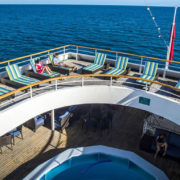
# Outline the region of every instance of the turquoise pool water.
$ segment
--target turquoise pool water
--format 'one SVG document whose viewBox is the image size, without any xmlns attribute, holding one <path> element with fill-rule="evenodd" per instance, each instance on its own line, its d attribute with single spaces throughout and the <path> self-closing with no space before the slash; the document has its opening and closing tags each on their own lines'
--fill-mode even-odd
<svg viewBox="0 0 180 180">
<path fill-rule="evenodd" d="M 107 180 L 111 179 L 142 180 L 153 180 L 157 179 L 142 169 L 132 162 L 130 160 L 103 154 L 94 154 L 90 155 L 85 155 L 71 158 L 47 173 L 40 179 L 43 180 L 56 180 L 60 179 L 67 180 L 75 179 L 88 180 Z"/>
</svg>

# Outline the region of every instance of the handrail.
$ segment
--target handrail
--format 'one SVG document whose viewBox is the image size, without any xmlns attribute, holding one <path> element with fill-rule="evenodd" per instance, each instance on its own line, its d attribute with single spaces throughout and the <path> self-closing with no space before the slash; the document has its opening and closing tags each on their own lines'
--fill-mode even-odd
<svg viewBox="0 0 180 180">
<path fill-rule="evenodd" d="M 70 44 L 70 46 L 75 46 L 76 47 L 90 49 L 102 51 L 108 52 L 121 54 L 126 55 L 139 57 L 144 58 L 156 60 L 167 62 L 169 62 L 168 60 L 159 58 L 151 57 L 140 55 L 128 53 L 121 52 L 109 50 L 96 48 L 82 46 L 74 45 Z M 176 61 L 174 61 L 174 60 L 170 62 L 175 63 L 180 64 L 180 62 Z"/>
<path fill-rule="evenodd" d="M 22 87 L 18 89 L 12 91 L 1 96 L 0 95 L 0 99 L 2 99 L 10 96 L 15 94 L 16 93 L 21 91 L 26 90 L 32 87 L 45 83 L 57 80 L 61 80 L 73 78 L 84 77 L 108 77 L 125 78 L 138 80 L 142 80 L 148 82 L 157 84 L 174 90 L 176 91 L 180 91 L 180 89 L 177 88 L 173 86 L 163 83 L 156 81 L 149 80 L 137 77 L 124 75 L 116 75 L 100 74 L 86 74 L 84 75 L 74 75 L 66 76 L 56 77 L 40 81 L 36 83 Z"/>
<path fill-rule="evenodd" d="M 0 61 L 0 65 L 6 63 L 18 60 L 33 56 L 34 56 L 48 52 L 63 48 L 70 46 L 71 45 L 66 45 L 64 46 L 63 46 L 51 49 L 47 50 L 32 54 L 23 56 L 16 58 L 8 60 L 1 62 Z"/>
<path fill-rule="evenodd" d="M 11 62 L 25 58 L 27 58 L 33 56 L 34 56 L 48 52 L 56 50 L 63 48 L 70 47 L 70 46 L 82 48 L 96 50 L 102 51 L 106 52 L 115 53 L 126 55 L 133 56 L 137 57 L 150 59 L 155 60 L 166 62 L 168 62 L 168 60 L 159 58 L 151 57 L 140 55 L 135 54 L 127 53 L 116 51 L 109 50 L 97 48 L 82 46 L 75 45 L 69 44 L 64 46 L 63 46 L 47 50 L 32 54 L 24 56 L 23 56 L 16 58 L 8 60 L 1 62 L 0 61 L 0 65 L 3 64 L 10 62 Z M 180 64 L 180 62 L 176 61 L 173 60 L 172 63 Z"/>
</svg>

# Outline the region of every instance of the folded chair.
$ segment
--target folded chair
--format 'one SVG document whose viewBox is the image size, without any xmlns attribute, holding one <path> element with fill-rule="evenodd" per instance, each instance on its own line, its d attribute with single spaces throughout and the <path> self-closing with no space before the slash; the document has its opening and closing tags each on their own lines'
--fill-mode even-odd
<svg viewBox="0 0 180 180">
<path fill-rule="evenodd" d="M 87 66 L 82 69 L 82 73 L 87 74 L 92 74 L 104 68 L 105 58 L 106 60 L 106 54 L 100 53 L 96 53 L 95 59 L 93 64 L 91 64 Z"/>
<path fill-rule="evenodd" d="M 143 73 L 140 77 L 141 78 L 143 78 L 149 80 L 157 80 L 158 78 L 157 70 L 158 66 L 158 63 L 152 62 L 146 62 L 145 65 Z M 141 80 L 136 80 L 137 82 L 142 84 L 146 84 L 150 86 L 152 83 L 150 82 L 145 81 Z"/>
<path fill-rule="evenodd" d="M 104 74 L 116 75 L 125 74 L 127 74 L 129 70 L 130 69 L 126 69 L 128 61 L 129 58 L 127 57 L 123 57 L 119 56 L 115 64 L 115 67 Z"/>
<path fill-rule="evenodd" d="M 9 84 L 14 86 L 18 88 L 28 85 L 38 82 L 39 80 L 32 78 L 22 75 L 22 73 L 21 73 L 19 68 L 17 64 L 13 64 L 13 65 L 6 66 L 6 70 L 9 77 L 10 78 L 3 78 L 1 79 L 2 83 L 7 84 Z"/>
<path fill-rule="evenodd" d="M 45 80 L 46 79 L 55 77 L 60 76 L 60 73 L 52 71 L 53 74 L 51 75 L 46 72 L 40 73 L 41 74 L 37 73 L 36 66 L 36 64 L 35 59 L 31 59 L 30 61 L 31 67 L 32 65 L 32 70 L 29 70 L 25 72 L 25 74 L 41 80 Z"/>
<path fill-rule="evenodd" d="M 72 72 L 73 72 L 73 68 L 63 67 L 58 66 L 54 64 L 53 57 L 54 59 L 53 54 L 51 54 L 49 55 L 49 59 L 51 63 L 50 65 L 49 65 L 52 70 L 55 71 L 60 72 L 58 73 L 69 75 L 71 71 Z"/>
</svg>

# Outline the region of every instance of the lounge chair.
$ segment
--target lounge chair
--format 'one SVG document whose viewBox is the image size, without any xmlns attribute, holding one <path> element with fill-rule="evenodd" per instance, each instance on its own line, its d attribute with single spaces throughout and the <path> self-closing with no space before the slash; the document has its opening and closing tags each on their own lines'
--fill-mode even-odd
<svg viewBox="0 0 180 180">
<path fill-rule="evenodd" d="M 6 66 L 6 70 L 9 77 L 10 78 L 1 78 L 2 83 L 7 84 L 14 86 L 18 88 L 28 85 L 38 82 L 39 80 L 32 78 L 22 75 L 22 73 L 21 73 L 19 68 L 17 64 L 13 64 L 13 65 Z"/>
<path fill-rule="evenodd" d="M 0 96 L 1 96 L 7 93 L 11 92 L 12 91 L 3 87 L 0 87 Z M 9 96 L 11 97 L 5 97 L 7 98 L 0 99 L 0 103 L 1 102 L 4 100 L 6 100 L 12 97 L 13 99 L 14 95 Z"/>
<path fill-rule="evenodd" d="M 156 80 L 158 79 L 157 69 L 158 67 L 158 63 L 152 62 L 146 62 L 145 65 L 143 73 L 140 77 L 141 78 L 147 79 L 148 80 L 153 80 L 151 81 Z M 140 80 L 136 80 L 137 82 L 143 84 L 147 84 L 149 87 L 152 83 L 151 82 Z"/>
<path fill-rule="evenodd" d="M 73 68 L 63 67 L 58 66 L 54 64 L 53 58 L 53 54 L 51 54 L 49 55 L 49 59 L 51 63 L 50 65 L 49 65 L 52 70 L 55 71 L 60 72 L 58 73 L 69 75 L 71 71 L 72 72 L 73 72 Z"/>
<path fill-rule="evenodd" d="M 126 69 L 128 61 L 129 58 L 127 57 L 123 57 L 119 56 L 115 64 L 115 67 L 104 74 L 116 75 L 125 74 L 127 74 L 130 70 L 131 69 Z"/>
<path fill-rule="evenodd" d="M 44 72 L 39 74 L 37 73 L 35 59 L 31 59 L 30 61 L 31 67 L 32 65 L 32 70 L 29 70 L 25 72 L 25 74 L 41 80 L 45 80 L 46 79 L 55 77 L 60 76 L 60 73 L 52 71 L 53 74 L 51 75 L 46 72 Z"/>
<path fill-rule="evenodd" d="M 92 74 L 104 68 L 105 58 L 106 60 L 106 54 L 100 53 L 96 53 L 95 60 L 94 58 L 94 63 L 87 66 L 82 69 L 82 73 L 86 74 L 90 74 L 90 73 Z"/>
<path fill-rule="evenodd" d="M 179 81 L 176 85 L 175 87 L 179 89 L 180 89 L 180 79 Z"/>
</svg>

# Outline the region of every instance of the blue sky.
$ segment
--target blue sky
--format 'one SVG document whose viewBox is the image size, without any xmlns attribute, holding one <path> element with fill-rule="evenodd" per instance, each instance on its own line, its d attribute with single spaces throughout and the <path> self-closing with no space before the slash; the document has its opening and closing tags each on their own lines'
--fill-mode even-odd
<svg viewBox="0 0 180 180">
<path fill-rule="evenodd" d="M 145 0 L 0 0 L 0 4 L 89 4 L 106 5 L 145 5 Z M 159 6 L 176 6 L 174 5 L 180 6 L 180 0 L 146 0 L 148 3 L 148 5 Z"/>
</svg>

